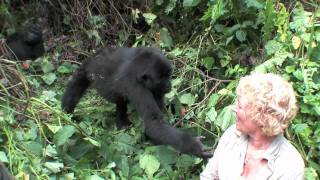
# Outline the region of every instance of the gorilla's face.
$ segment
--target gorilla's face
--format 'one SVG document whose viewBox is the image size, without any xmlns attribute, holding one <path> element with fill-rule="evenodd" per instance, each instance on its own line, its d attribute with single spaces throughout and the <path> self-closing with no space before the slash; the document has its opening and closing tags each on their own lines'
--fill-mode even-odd
<svg viewBox="0 0 320 180">
<path fill-rule="evenodd" d="M 141 77 L 141 81 L 144 87 L 145 87 L 153 92 L 153 94 L 163 94 L 168 93 L 171 89 L 171 84 L 170 79 L 172 72 L 172 66 L 170 62 L 164 57 L 158 57 L 158 59 L 155 59 L 153 64 L 146 69 Z"/>
</svg>

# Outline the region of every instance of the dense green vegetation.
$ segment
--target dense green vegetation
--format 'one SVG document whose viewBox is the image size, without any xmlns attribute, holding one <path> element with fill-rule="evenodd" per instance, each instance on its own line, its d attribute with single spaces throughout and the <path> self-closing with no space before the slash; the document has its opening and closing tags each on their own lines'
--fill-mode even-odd
<svg viewBox="0 0 320 180">
<path fill-rule="evenodd" d="M 293 83 L 299 103 L 299 113 L 285 135 L 300 152 L 306 164 L 305 175 L 306 179 L 319 179 L 320 171 L 320 8 L 318 0 L 309 1 L 251 0 L 203 0 L 105 1 L 99 0 L 41 1 L 33 0 L 22 2 L 7 0 L 1 0 L 0 11 L 0 27 L 2 37 L 12 32 L 21 25 L 39 19 L 44 28 L 47 51 L 46 56 L 25 64 L 0 57 L 0 158 L 18 179 L 86 179 L 90 180 L 111 179 L 198 179 L 199 174 L 206 163 L 203 159 L 178 153 L 172 148 L 165 146 L 155 146 L 146 140 L 142 132 L 142 123 L 134 110 L 130 109 L 130 118 L 133 122 L 133 126 L 127 130 L 117 131 L 114 124 L 115 112 L 114 105 L 108 103 L 91 90 L 76 108 L 75 116 L 80 117 L 81 121 L 77 122 L 60 110 L 60 99 L 67 81 L 72 73 L 85 58 L 99 48 L 107 45 L 128 46 L 154 46 L 162 49 L 175 66 L 172 82 L 173 88 L 166 96 L 167 111 L 166 116 L 169 123 L 195 135 L 207 137 L 203 140 L 208 147 L 214 147 L 224 130 L 233 123 L 234 117 L 231 108 L 235 98 L 234 90 L 240 77 L 253 72 L 272 72 L 280 74 Z"/>
</svg>

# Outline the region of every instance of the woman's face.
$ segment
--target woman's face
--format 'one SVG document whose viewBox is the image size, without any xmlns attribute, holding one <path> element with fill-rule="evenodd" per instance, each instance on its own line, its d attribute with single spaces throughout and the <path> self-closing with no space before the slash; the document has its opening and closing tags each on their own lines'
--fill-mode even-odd
<svg viewBox="0 0 320 180">
<path fill-rule="evenodd" d="M 234 111 L 235 111 L 236 115 L 236 129 L 245 134 L 251 134 L 257 131 L 258 130 L 260 130 L 258 125 L 254 122 L 251 120 L 250 113 L 250 105 L 247 99 L 239 97 L 237 100 Z"/>
</svg>

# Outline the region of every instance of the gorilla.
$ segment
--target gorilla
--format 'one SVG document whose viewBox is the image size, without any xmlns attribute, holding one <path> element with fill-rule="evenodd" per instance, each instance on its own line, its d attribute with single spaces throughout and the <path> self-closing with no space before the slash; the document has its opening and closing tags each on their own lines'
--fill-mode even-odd
<svg viewBox="0 0 320 180">
<path fill-rule="evenodd" d="M 8 56 L 8 57 L 17 59 L 18 60 L 24 60 L 31 59 L 33 60 L 43 55 L 44 51 L 44 48 L 42 36 L 42 32 L 40 28 L 34 25 L 30 25 L 24 29 L 8 36 L 5 41 L 3 45 L 1 50 L 3 55 L 4 54 Z"/>
<path fill-rule="evenodd" d="M 8 170 L 2 162 L 0 162 L 0 180 L 14 180 L 15 178 L 10 174 Z"/>
<path fill-rule="evenodd" d="M 129 102 L 133 105 L 144 122 L 145 134 L 153 141 L 158 144 L 163 144 L 170 145 L 181 152 L 207 158 L 213 155 L 205 148 L 199 139 L 194 137 L 171 126 L 164 121 L 164 114 L 162 111 L 164 108 L 164 95 L 171 90 L 170 78 L 172 71 L 172 66 L 169 60 L 158 50 L 154 48 L 115 48 L 107 47 L 99 50 L 95 55 L 83 62 L 79 69 L 75 73 L 70 81 L 67 85 L 65 92 L 62 98 L 62 109 L 68 113 L 72 113 L 75 107 L 89 86 L 97 90 L 99 94 L 107 100 L 116 104 L 117 117 L 116 122 L 117 128 L 124 128 L 130 124 L 127 117 L 127 106 Z"/>
</svg>

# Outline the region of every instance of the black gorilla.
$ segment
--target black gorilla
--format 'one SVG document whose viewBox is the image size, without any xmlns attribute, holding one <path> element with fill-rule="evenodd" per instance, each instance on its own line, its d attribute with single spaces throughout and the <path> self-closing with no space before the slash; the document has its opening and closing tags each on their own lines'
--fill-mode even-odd
<svg viewBox="0 0 320 180">
<path fill-rule="evenodd" d="M 33 59 L 35 59 L 43 55 L 44 51 L 44 48 L 42 36 L 42 32 L 40 28 L 34 25 L 30 25 L 24 29 L 8 36 L 5 42 L 6 51 L 5 54 L 10 57 L 13 58 L 20 60 Z"/>
<path fill-rule="evenodd" d="M 78 70 L 73 76 L 67 87 L 62 99 L 62 108 L 68 113 L 72 113 L 76 105 L 86 90 L 90 85 L 94 88 L 106 99 L 116 104 L 117 116 L 117 128 L 123 128 L 129 124 L 127 116 L 127 105 L 129 102 L 134 105 L 137 111 L 144 121 L 145 132 L 147 136 L 157 143 L 170 145 L 182 152 L 204 157 L 210 157 L 211 153 L 205 150 L 199 139 L 195 138 L 188 134 L 178 130 L 168 124 L 164 120 L 164 116 L 161 110 L 164 108 L 164 97 L 165 93 L 169 92 L 171 87 L 170 80 L 170 76 L 172 72 L 172 68 L 171 64 L 163 54 L 159 50 L 152 48 L 103 48 L 97 52 L 94 56 L 84 62 Z"/>
<path fill-rule="evenodd" d="M 15 178 L 10 174 L 8 170 L 2 162 L 0 162 L 0 180 L 14 180 Z"/>
</svg>

